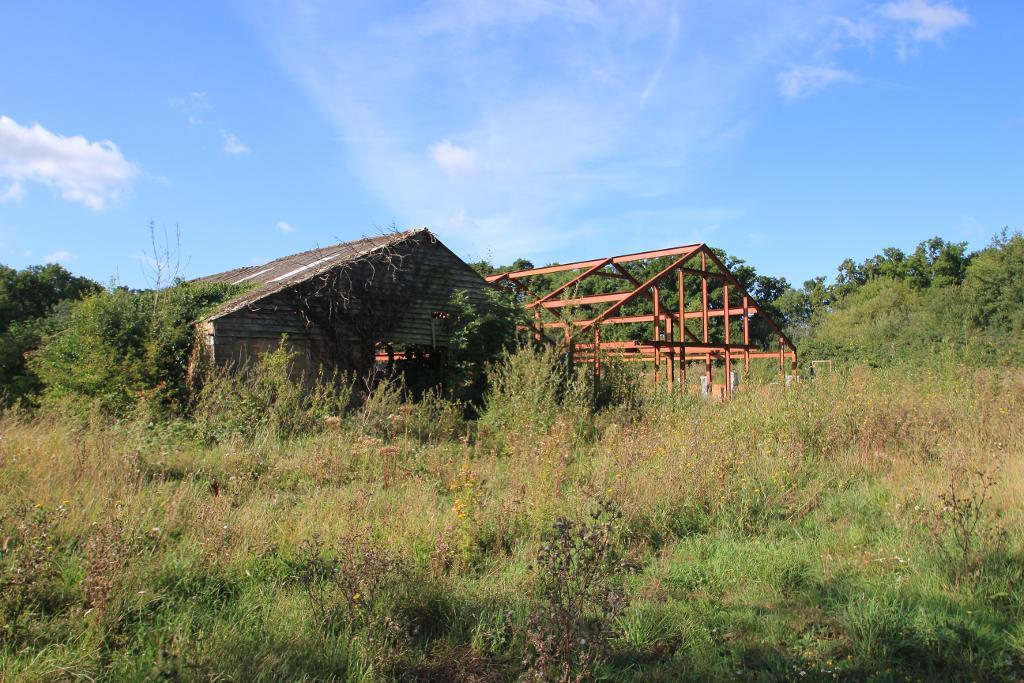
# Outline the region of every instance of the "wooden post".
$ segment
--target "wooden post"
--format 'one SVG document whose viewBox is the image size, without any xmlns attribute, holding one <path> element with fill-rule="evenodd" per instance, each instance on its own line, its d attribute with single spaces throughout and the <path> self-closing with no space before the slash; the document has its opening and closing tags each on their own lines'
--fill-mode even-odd
<svg viewBox="0 0 1024 683">
<path fill-rule="evenodd" d="M 749 297 L 745 294 L 742 299 L 743 311 L 743 342 L 745 347 L 744 352 L 744 382 L 748 382 L 750 369 L 750 351 L 749 347 L 750 343 L 749 324 Z"/>
<path fill-rule="evenodd" d="M 784 340 L 781 336 L 778 338 L 779 344 L 779 351 L 780 373 L 780 379 L 785 385 L 785 351 Z"/>
<path fill-rule="evenodd" d="M 652 288 L 654 313 L 653 314 L 653 333 L 655 342 L 661 341 L 660 337 L 661 323 L 661 313 L 659 295 L 659 291 L 657 287 Z M 654 350 L 654 380 L 655 386 L 660 382 L 661 347 L 656 344 Z"/>
<path fill-rule="evenodd" d="M 731 351 L 730 347 L 731 337 L 730 305 L 729 296 L 729 285 L 727 279 L 723 283 L 723 307 L 725 355 L 725 398 L 732 399 L 731 370 Z"/>
<path fill-rule="evenodd" d="M 706 345 L 709 340 L 708 301 L 708 287 L 707 264 L 706 254 L 702 251 L 701 256 L 701 269 L 703 273 L 702 278 L 701 290 L 702 294 L 702 339 Z M 712 375 L 711 352 L 705 353 L 705 371 L 709 394 L 712 386 Z"/>
<path fill-rule="evenodd" d="M 679 375 L 682 392 L 685 393 L 686 385 L 686 342 L 685 295 L 685 290 L 684 273 L 682 269 L 678 269 L 678 276 L 679 306 L 679 334 L 681 345 L 679 353 Z"/>
</svg>

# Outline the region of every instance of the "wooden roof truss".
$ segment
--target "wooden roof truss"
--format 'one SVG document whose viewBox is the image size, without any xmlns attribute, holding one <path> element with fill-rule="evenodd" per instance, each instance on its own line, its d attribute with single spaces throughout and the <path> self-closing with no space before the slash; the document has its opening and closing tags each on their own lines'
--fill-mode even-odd
<svg viewBox="0 0 1024 683">
<path fill-rule="evenodd" d="M 734 362 L 742 361 L 744 373 L 749 372 L 751 360 L 765 359 L 778 361 L 780 376 L 796 372 L 796 346 L 706 244 L 698 244 L 495 274 L 485 279 L 496 285 L 513 285 L 522 297 L 525 307 L 533 313 L 532 331 L 536 340 L 564 344 L 574 362 L 591 364 L 596 376 L 600 377 L 602 358 L 653 364 L 653 380 L 671 389 L 685 385 L 688 366 L 691 362 L 702 363 L 708 389 L 727 399 L 733 390 L 728 380 L 716 388 L 712 383 L 713 363 L 724 364 L 725 378 L 730 378 Z M 602 326 L 623 324 L 649 324 L 650 335 L 640 340 L 602 340 Z M 766 350 L 751 343 L 750 324 L 756 316 L 761 316 L 775 335 L 779 350 Z M 613 292 L 576 295 L 575 291 L 590 278 L 613 278 L 624 285 Z M 623 264 L 655 259 L 668 264 L 642 281 Z M 666 309 L 658 290 L 673 281 L 680 293 L 677 310 Z M 572 277 L 546 292 L 534 291 L 532 284 L 558 272 Z M 709 299 L 709 283 L 721 283 L 721 299 L 715 302 Z M 639 301 L 648 312 L 624 314 L 622 308 Z M 687 286 L 700 294 L 687 300 Z M 699 320 L 696 325 L 685 322 Z"/>
</svg>

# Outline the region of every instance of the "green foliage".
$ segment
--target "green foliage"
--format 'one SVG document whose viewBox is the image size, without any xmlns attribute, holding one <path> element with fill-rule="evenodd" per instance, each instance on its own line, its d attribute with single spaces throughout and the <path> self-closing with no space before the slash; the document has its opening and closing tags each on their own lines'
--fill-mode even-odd
<svg viewBox="0 0 1024 683">
<path fill-rule="evenodd" d="M 149 358 L 146 352 L 147 335 L 151 327 L 151 306 L 144 296 L 120 289 L 88 296 L 69 311 L 66 328 L 50 336 L 31 360 L 30 365 L 45 385 L 44 400 L 53 403 L 89 403 L 94 400 L 105 411 L 111 413 L 126 412 L 138 399 L 143 391 L 156 385 L 149 372 Z"/>
<path fill-rule="evenodd" d="M 450 393 L 463 400 L 478 403 L 486 390 L 487 370 L 488 365 L 516 346 L 517 340 L 517 326 L 524 325 L 526 320 L 523 310 L 510 293 L 488 288 L 482 292 L 482 301 L 469 291 L 463 290 L 456 291 L 450 300 L 455 311 L 443 319 L 443 330 L 449 341 L 448 354 L 448 365 L 445 369 L 444 384 Z"/>
<path fill-rule="evenodd" d="M 879 366 L 908 361 L 927 361 L 928 357 L 951 347 L 962 328 L 956 316 L 956 292 L 947 289 L 919 290 L 905 280 L 879 277 L 840 300 L 830 312 L 820 312 L 812 336 L 803 343 L 801 350 L 806 358 L 838 358 Z"/>
<path fill-rule="evenodd" d="M 19 271 L 0 264 L 0 332 L 4 331 L 13 323 L 46 316 L 55 305 L 67 299 L 79 299 L 86 295 L 100 290 L 100 285 L 86 278 L 74 276 L 60 265 L 49 264 L 42 266 L 31 266 Z"/>
<path fill-rule="evenodd" d="M 1002 334 L 1018 336 L 1024 331 L 1024 234 L 1018 233 L 1009 236 L 1004 230 L 990 246 L 973 256 L 967 270 L 963 285 L 964 297 L 970 305 L 968 313 L 973 324 L 988 329 L 999 330 Z"/>
<path fill-rule="evenodd" d="M 889 278 L 909 281 L 915 288 L 942 287 L 962 283 L 970 257 L 966 253 L 966 242 L 953 243 L 936 236 L 920 243 L 912 254 L 908 255 L 898 248 L 891 247 L 884 249 L 882 253 L 870 258 L 859 264 L 848 258 L 840 265 L 835 285 L 836 295 L 846 296 L 876 278 Z"/>
<path fill-rule="evenodd" d="M 42 389 L 41 379 L 28 367 L 27 359 L 39 346 L 43 338 L 59 329 L 67 316 L 71 301 L 65 300 L 56 306 L 49 316 L 32 318 L 12 322 L 0 336 L 0 405 L 18 403 L 31 403 Z"/>
<path fill-rule="evenodd" d="M 165 290 L 140 292 L 118 289 L 94 293 L 71 306 L 58 329 L 47 336 L 29 364 L 44 386 L 43 398 L 45 402 L 85 408 L 94 403 L 107 414 L 124 415 L 142 398 L 158 409 L 179 413 L 186 411 L 188 396 L 187 378 L 188 364 L 195 338 L 193 323 L 221 302 L 242 291 L 239 287 L 217 283 L 180 283 Z"/>
<path fill-rule="evenodd" d="M 939 238 L 923 241 L 910 256 L 891 248 L 859 265 L 848 259 L 841 265 L 835 284 L 828 286 L 821 277 L 806 282 L 802 290 L 789 290 L 777 302 L 800 345 L 802 360 L 822 358 L 879 365 L 930 363 L 935 356 L 947 356 L 980 365 L 1013 364 L 1024 362 L 1024 348 L 1014 340 L 1024 329 L 1024 235 L 1004 233 L 987 248 L 974 254 L 965 254 L 966 243 L 949 243 Z"/>
<path fill-rule="evenodd" d="M 0 265 L 0 405 L 31 400 L 41 389 L 40 379 L 26 366 L 27 355 L 37 348 L 42 338 L 55 329 L 66 312 L 66 304 L 101 289 L 99 285 L 86 278 L 74 276 L 56 263 L 43 266 L 33 266 L 19 271 Z"/>
<path fill-rule="evenodd" d="M 489 390 L 485 397 L 485 411 L 481 419 L 486 428 L 514 437 L 547 433 L 564 410 L 581 415 L 589 411 L 593 397 L 593 389 L 587 369 L 569 366 L 564 355 L 556 349 L 548 347 L 538 349 L 526 346 L 504 356 L 491 366 L 489 374 Z"/>
<path fill-rule="evenodd" d="M 294 354 L 288 350 L 286 338 L 276 350 L 261 354 L 255 362 L 238 369 L 220 368 L 208 371 L 198 395 L 192 415 L 197 435 L 206 442 L 228 442 L 235 437 L 249 443 L 259 439 L 275 441 L 317 431 L 324 426 L 326 417 L 339 416 L 345 410 L 351 395 L 351 384 L 320 376 L 312 387 L 304 385 L 304 378 L 295 376 L 293 369 Z"/>
</svg>

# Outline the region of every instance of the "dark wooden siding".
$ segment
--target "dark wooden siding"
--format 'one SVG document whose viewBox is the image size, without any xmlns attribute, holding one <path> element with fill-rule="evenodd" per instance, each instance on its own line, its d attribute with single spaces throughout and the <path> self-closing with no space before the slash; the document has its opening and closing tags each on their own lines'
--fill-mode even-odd
<svg viewBox="0 0 1024 683">
<path fill-rule="evenodd" d="M 268 296 L 241 309 L 210 321 L 207 342 L 217 363 L 244 362 L 255 352 L 272 347 L 285 333 L 299 356 L 305 356 L 310 371 L 320 364 L 344 366 L 358 365 L 374 342 L 390 343 L 398 347 L 410 345 L 444 347 L 448 343 L 436 318 L 436 313 L 450 311 L 450 298 L 456 289 L 466 289 L 478 300 L 487 285 L 471 268 L 428 233 L 424 231 L 382 252 L 332 270 Z M 323 359 L 326 348 L 331 354 L 339 358 Z"/>
</svg>

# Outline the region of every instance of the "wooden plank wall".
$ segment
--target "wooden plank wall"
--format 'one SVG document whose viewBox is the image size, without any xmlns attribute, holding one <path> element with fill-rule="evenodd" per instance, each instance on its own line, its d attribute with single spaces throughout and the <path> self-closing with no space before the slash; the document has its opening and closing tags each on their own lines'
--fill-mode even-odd
<svg viewBox="0 0 1024 683">
<path fill-rule="evenodd" d="M 267 297 L 247 307 L 216 319 L 207 325 L 207 344 L 216 363 L 246 364 L 259 353 L 274 348 L 285 333 L 306 373 L 315 373 L 321 364 L 342 368 L 360 367 L 374 342 L 390 343 L 397 347 L 412 345 L 445 347 L 448 343 L 434 314 L 450 311 L 450 298 L 455 289 L 466 289 L 482 298 L 486 284 L 467 264 L 425 232 L 399 244 L 386 253 L 346 265 Z M 336 321 L 327 329 L 309 321 L 308 315 L 311 311 L 316 319 L 325 319 L 328 306 L 333 307 L 332 320 Z M 324 363 L 325 349 L 333 349 L 330 354 L 343 356 Z"/>
</svg>

